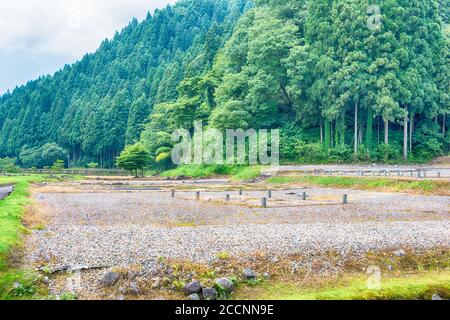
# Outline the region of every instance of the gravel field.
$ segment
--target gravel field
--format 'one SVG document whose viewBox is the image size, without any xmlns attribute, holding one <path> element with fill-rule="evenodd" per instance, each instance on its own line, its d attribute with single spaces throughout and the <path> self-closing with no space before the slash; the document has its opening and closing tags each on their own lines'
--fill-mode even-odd
<svg viewBox="0 0 450 320">
<path fill-rule="evenodd" d="M 51 211 L 49 221 L 45 230 L 34 230 L 28 241 L 28 261 L 39 268 L 62 269 L 68 266 L 98 267 L 105 268 L 151 264 L 159 256 L 205 263 L 216 257 L 219 252 L 227 252 L 233 255 L 250 255 L 260 251 L 275 256 L 295 254 L 308 254 L 329 251 L 361 253 L 372 251 L 405 248 L 425 249 L 436 247 L 450 247 L 449 197 L 408 195 L 397 193 L 379 193 L 318 188 L 310 189 L 275 191 L 267 209 L 255 207 L 261 197 L 266 196 L 266 191 L 248 191 L 240 198 L 236 192 L 201 192 L 201 201 L 196 201 L 194 192 L 178 192 L 174 200 L 167 191 L 116 192 L 42 193 L 37 195 L 38 203 Z M 350 204 L 341 205 L 343 193 L 349 194 Z M 310 197 L 304 202 L 298 195 L 306 191 Z M 231 203 L 224 204 L 225 194 L 231 194 Z"/>
</svg>

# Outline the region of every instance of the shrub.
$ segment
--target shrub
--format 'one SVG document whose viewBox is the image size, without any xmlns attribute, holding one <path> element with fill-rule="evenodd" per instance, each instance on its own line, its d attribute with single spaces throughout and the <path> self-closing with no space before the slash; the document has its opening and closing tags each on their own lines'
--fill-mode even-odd
<svg viewBox="0 0 450 320">
<path fill-rule="evenodd" d="M 308 144 L 302 141 L 297 144 L 295 149 L 297 154 L 297 159 L 301 162 L 313 163 L 312 162 L 318 163 L 326 161 L 328 155 L 326 151 L 321 143 L 312 143 Z"/>
<path fill-rule="evenodd" d="M 376 160 L 385 163 L 387 163 L 401 160 L 400 147 L 392 144 L 380 144 L 377 149 L 375 153 L 375 156 Z"/>
</svg>

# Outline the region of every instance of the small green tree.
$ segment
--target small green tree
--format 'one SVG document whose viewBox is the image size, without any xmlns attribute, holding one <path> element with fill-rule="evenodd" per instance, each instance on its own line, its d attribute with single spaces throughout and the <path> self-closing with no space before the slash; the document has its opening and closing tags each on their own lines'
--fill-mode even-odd
<svg viewBox="0 0 450 320">
<path fill-rule="evenodd" d="M 140 171 L 142 178 L 144 175 L 144 169 L 150 162 L 150 153 L 139 143 L 127 146 L 117 159 L 117 166 L 123 169 L 134 173 L 137 178 Z"/>
<path fill-rule="evenodd" d="M 58 173 L 60 173 L 62 169 L 64 169 L 65 164 L 64 160 L 56 160 L 53 164 L 51 168 L 54 171 Z"/>
</svg>

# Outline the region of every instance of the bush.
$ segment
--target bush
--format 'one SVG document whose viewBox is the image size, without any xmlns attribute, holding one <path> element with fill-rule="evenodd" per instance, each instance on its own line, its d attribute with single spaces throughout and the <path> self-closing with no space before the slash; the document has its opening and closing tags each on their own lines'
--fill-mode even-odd
<svg viewBox="0 0 450 320">
<path fill-rule="evenodd" d="M 38 168 L 43 168 L 52 166 L 57 160 L 63 159 L 67 159 L 67 152 L 62 148 L 55 143 L 48 143 L 38 148 L 31 148 L 27 146 L 23 147 L 19 155 L 19 159 L 22 164 L 25 168 L 37 167 Z"/>
<path fill-rule="evenodd" d="M 287 162 L 292 161 L 297 161 L 299 156 L 297 150 L 296 152 L 296 147 L 303 142 L 307 140 L 303 131 L 299 126 L 293 123 L 289 123 L 285 125 L 280 129 L 280 153 L 281 161 Z"/>
<path fill-rule="evenodd" d="M 7 158 L 0 158 L 0 171 L 2 171 L 8 173 L 20 173 L 20 169 L 14 164 L 16 164 L 16 160 L 15 158 L 11 158 L 5 157 Z"/>
<path fill-rule="evenodd" d="M 414 152 L 414 156 L 419 159 L 426 160 L 432 159 L 439 156 L 443 155 L 443 150 L 445 141 L 443 136 L 439 132 L 439 126 L 431 121 L 427 121 L 420 126 L 416 131 L 415 135 Z"/>
<path fill-rule="evenodd" d="M 380 162 L 387 163 L 399 161 L 401 161 L 401 159 L 400 146 L 398 146 L 391 144 L 380 144 L 376 150 L 375 155 L 376 160 Z"/>
<path fill-rule="evenodd" d="M 338 146 L 329 150 L 329 160 L 336 163 L 344 163 L 348 162 L 352 160 L 353 154 L 352 150 L 346 145 L 342 144 Z"/>
<path fill-rule="evenodd" d="M 310 163 L 317 163 L 326 162 L 328 155 L 326 151 L 321 143 L 312 143 L 308 144 L 302 141 L 296 145 L 295 150 L 297 154 L 297 159 L 299 162 Z"/>
</svg>

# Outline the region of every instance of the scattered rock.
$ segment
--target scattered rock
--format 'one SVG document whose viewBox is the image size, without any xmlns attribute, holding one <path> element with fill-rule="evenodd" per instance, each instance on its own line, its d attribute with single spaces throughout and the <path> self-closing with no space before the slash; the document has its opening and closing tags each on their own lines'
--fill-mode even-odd
<svg viewBox="0 0 450 320">
<path fill-rule="evenodd" d="M 200 298 L 199 294 L 195 293 L 194 294 L 190 294 L 188 297 L 188 300 L 198 301 L 202 299 Z"/>
<path fill-rule="evenodd" d="M 257 277 L 256 271 L 255 273 L 252 269 L 246 268 L 248 269 L 244 269 L 243 272 L 244 277 L 248 280 L 254 279 L 258 278 Z"/>
<path fill-rule="evenodd" d="M 111 286 L 115 284 L 119 280 L 120 276 L 117 272 L 116 272 L 109 271 L 105 273 L 103 277 L 100 281 L 102 285 L 107 286 Z"/>
<path fill-rule="evenodd" d="M 263 274 L 263 278 L 267 280 L 270 278 L 270 274 L 268 272 L 264 272 Z"/>
<path fill-rule="evenodd" d="M 120 301 L 124 301 L 125 299 L 126 298 L 122 295 L 121 295 L 117 297 L 117 300 Z"/>
<path fill-rule="evenodd" d="M 160 278 L 153 278 L 151 279 L 152 283 L 152 287 L 153 289 L 157 289 L 161 287 L 161 282 Z"/>
<path fill-rule="evenodd" d="M 443 300 L 442 297 L 441 297 L 437 294 L 433 294 L 432 299 L 434 301 L 439 301 Z"/>
<path fill-rule="evenodd" d="M 140 289 L 137 283 L 135 282 L 131 282 L 130 285 L 130 293 L 135 295 L 139 295 L 140 293 Z"/>
<path fill-rule="evenodd" d="M 217 300 L 218 296 L 216 289 L 212 288 L 204 288 L 202 291 L 203 298 L 206 300 Z"/>
<path fill-rule="evenodd" d="M 403 249 L 399 249 L 399 250 L 394 251 L 394 255 L 397 257 L 403 257 L 407 254 L 406 253 Z"/>
<path fill-rule="evenodd" d="M 188 296 L 194 294 L 200 293 L 202 289 L 201 283 L 198 281 L 192 281 L 184 286 L 183 290 L 184 294 Z"/>
<path fill-rule="evenodd" d="M 300 264 L 296 262 L 291 262 L 291 273 L 294 274 L 298 272 L 300 268 Z"/>
<path fill-rule="evenodd" d="M 225 291 L 229 293 L 235 290 L 234 285 L 232 281 L 230 279 L 226 278 L 218 278 L 220 279 L 216 279 L 215 283 L 221 288 Z"/>
</svg>

